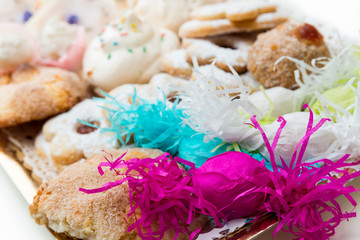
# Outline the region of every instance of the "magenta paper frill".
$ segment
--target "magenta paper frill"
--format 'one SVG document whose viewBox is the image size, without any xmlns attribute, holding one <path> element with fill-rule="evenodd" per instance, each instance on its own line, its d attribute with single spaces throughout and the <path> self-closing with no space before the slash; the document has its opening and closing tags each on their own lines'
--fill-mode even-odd
<svg viewBox="0 0 360 240">
<path fill-rule="evenodd" d="M 355 208 L 356 202 L 349 194 L 357 190 L 352 185 L 346 186 L 346 183 L 350 180 L 360 176 L 360 172 L 350 174 L 346 169 L 351 166 L 359 164 L 360 162 L 350 163 L 345 162 L 349 155 L 344 156 L 336 162 L 327 159 L 323 159 L 310 163 L 303 163 L 302 159 L 310 137 L 316 130 L 320 128 L 325 121 L 330 121 L 330 119 L 321 119 L 317 125 L 313 126 L 313 114 L 310 108 L 310 115 L 306 134 L 297 145 L 289 165 L 282 161 L 282 167 L 277 167 L 275 163 L 274 150 L 282 130 L 287 122 L 281 117 L 279 117 L 280 126 L 271 146 L 264 132 L 256 120 L 254 115 L 251 119 L 253 126 L 261 132 L 267 148 L 270 154 L 270 160 L 274 171 L 270 175 L 273 187 L 266 189 L 267 198 L 264 204 L 267 212 L 273 212 L 277 214 L 279 223 L 274 232 L 274 236 L 281 229 L 289 232 L 298 237 L 294 239 L 309 239 L 320 240 L 329 239 L 335 232 L 335 228 L 339 225 L 342 220 L 356 216 L 355 212 L 347 213 L 343 213 L 341 207 L 335 199 L 343 194 Z M 338 173 L 340 177 L 334 178 L 333 173 Z M 284 229 L 287 225 L 288 229 Z"/>
<path fill-rule="evenodd" d="M 269 170 L 261 163 L 246 153 L 238 152 L 227 152 L 211 158 L 206 161 L 202 166 L 195 170 L 193 177 L 193 183 L 195 188 L 202 193 L 204 198 L 219 209 L 217 215 L 221 218 L 225 217 L 228 220 L 247 217 L 251 217 L 264 212 L 264 205 L 266 194 L 264 193 L 266 188 L 270 188 L 271 180 L 269 176 Z"/>
<path fill-rule="evenodd" d="M 128 229 L 129 233 L 136 228 L 141 239 L 162 239 L 166 230 L 173 229 L 175 232 L 175 239 L 182 233 L 188 234 L 191 240 L 201 231 L 201 225 L 196 222 L 196 217 L 201 213 L 207 215 L 213 216 L 218 225 L 221 226 L 220 220 L 216 217 L 216 209 L 205 200 L 201 196 L 191 184 L 191 176 L 195 167 L 193 163 L 178 158 L 172 159 L 170 154 L 166 153 L 156 158 L 132 159 L 127 161 L 121 160 L 125 154 L 114 161 L 101 162 L 98 169 L 100 174 L 103 175 L 102 167 L 110 167 L 110 170 L 114 170 L 125 178 L 118 181 L 106 183 L 103 187 L 96 189 L 79 189 L 86 193 L 95 193 L 102 192 L 122 184 L 126 181 L 129 185 L 130 209 L 127 215 L 128 217 L 133 216 L 136 220 Z M 190 234 L 188 227 L 194 221 L 198 226 L 198 230 Z M 189 172 L 178 165 L 179 162 L 190 167 Z M 125 168 L 126 172 L 122 174 L 115 169 Z"/>
<path fill-rule="evenodd" d="M 349 155 L 344 156 L 336 162 L 324 159 L 309 163 L 302 162 L 307 145 L 312 134 L 330 119 L 322 119 L 313 127 L 313 114 L 310 108 L 310 113 L 306 134 L 297 145 L 289 165 L 280 157 L 282 164 L 281 168 L 276 165 L 274 151 L 286 122 L 283 118 L 279 117 L 280 126 L 271 145 L 266 135 L 254 116 L 251 119 L 253 127 L 261 132 L 266 146 L 269 152 L 272 171 L 265 168 L 264 164 L 241 152 L 228 152 L 208 159 L 203 166 L 195 170 L 194 164 L 179 158 L 172 159 L 168 153 L 156 158 L 122 160 L 122 156 L 113 162 L 108 160 L 99 165 L 99 174 L 104 174 L 102 167 L 108 167 L 112 170 L 127 168 L 126 173 L 120 174 L 125 178 L 115 182 L 109 182 L 100 188 L 91 190 L 79 189 L 87 193 L 95 193 L 104 191 L 128 181 L 131 207 L 128 216 L 135 216 L 135 222 L 129 227 L 128 232 L 136 229 L 142 239 L 161 239 L 165 232 L 172 228 L 176 233 L 175 240 L 180 233 L 188 233 L 192 240 L 201 228 L 190 234 L 187 226 L 195 220 L 198 213 L 205 214 L 213 217 L 220 227 L 219 218 L 230 219 L 251 216 L 256 219 L 267 212 L 276 213 L 279 223 L 274 232 L 274 237 L 279 230 L 287 231 L 295 235 L 297 239 L 327 240 L 335 233 L 335 229 L 342 220 L 357 216 L 353 213 L 343 212 L 336 198 L 343 195 L 355 208 L 356 202 L 349 194 L 359 190 L 345 184 L 350 180 L 360 176 L 360 172 L 350 174 L 346 169 L 359 163 L 345 163 Z M 190 167 L 190 171 L 186 171 L 177 164 L 184 164 Z M 139 209 L 142 216 L 137 215 Z M 339 176 L 334 178 L 334 173 Z"/>
</svg>

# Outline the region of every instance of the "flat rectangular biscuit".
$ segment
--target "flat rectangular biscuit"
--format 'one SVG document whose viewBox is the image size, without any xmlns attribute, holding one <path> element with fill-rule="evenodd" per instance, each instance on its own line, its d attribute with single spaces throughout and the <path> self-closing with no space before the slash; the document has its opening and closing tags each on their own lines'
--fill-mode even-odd
<svg viewBox="0 0 360 240">
<path fill-rule="evenodd" d="M 180 37 L 193 38 L 199 38 L 224 34 L 236 33 L 245 32 L 250 32 L 269 29 L 273 28 L 282 23 L 287 22 L 288 18 L 276 13 L 267 13 L 259 16 L 256 20 L 252 20 L 239 22 L 233 22 L 227 19 L 213 20 L 199 21 L 201 20 L 191 20 L 186 22 L 180 27 L 179 32 Z"/>
<path fill-rule="evenodd" d="M 227 19 L 233 21 L 243 21 L 256 19 L 257 16 L 264 13 L 275 12 L 276 10 L 276 6 L 272 4 L 268 3 L 268 1 L 260 0 L 244 0 L 242 1 L 223 2 L 221 3 L 211 4 L 200 7 L 193 10 L 190 15 L 190 19 L 204 20 L 208 20 Z"/>
</svg>

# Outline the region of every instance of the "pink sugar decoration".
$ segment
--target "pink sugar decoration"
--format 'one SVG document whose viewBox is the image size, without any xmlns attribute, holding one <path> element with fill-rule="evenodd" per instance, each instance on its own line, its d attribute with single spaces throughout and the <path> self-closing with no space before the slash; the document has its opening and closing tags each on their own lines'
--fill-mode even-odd
<svg viewBox="0 0 360 240">
<path fill-rule="evenodd" d="M 127 36 L 128 34 L 128 32 L 122 32 L 121 31 L 120 36 Z"/>
<path fill-rule="evenodd" d="M 126 173 L 122 174 L 117 171 L 117 174 L 121 175 L 125 178 L 117 181 L 104 184 L 103 187 L 95 189 L 80 189 L 80 191 L 87 193 L 95 193 L 102 192 L 122 184 L 126 181 L 129 185 L 130 209 L 127 216 L 134 216 L 135 222 L 129 226 L 128 232 L 137 229 L 139 236 L 143 239 L 162 239 L 166 231 L 173 228 L 176 234 L 174 240 L 181 233 L 188 234 L 191 240 L 200 232 L 201 228 L 200 224 L 198 229 L 191 234 L 187 226 L 193 222 L 199 213 L 213 216 L 220 227 L 222 225 L 216 215 L 216 209 L 203 198 L 192 185 L 192 174 L 195 168 L 194 164 L 179 158 L 172 159 L 170 154 L 166 153 L 156 158 L 134 159 L 126 161 L 122 160 L 123 155 L 114 161 L 106 158 L 106 162 L 102 162 L 98 167 L 98 171 L 102 175 L 104 174 L 103 167 L 109 167 L 111 171 L 121 168 L 127 168 Z M 190 167 L 189 172 L 179 166 L 178 162 Z M 153 224 L 157 222 L 158 226 Z M 138 215 L 141 211 L 141 216 Z"/>
<path fill-rule="evenodd" d="M 283 161 L 282 168 L 276 167 L 274 155 L 274 150 L 282 130 L 286 123 L 283 118 L 279 118 L 280 126 L 271 146 L 265 133 L 254 116 L 251 119 L 253 126 L 261 132 L 266 146 L 270 154 L 270 160 L 273 167 L 273 174 L 269 175 L 273 183 L 273 188 L 268 188 L 264 191 L 267 195 L 267 199 L 264 204 L 267 211 L 276 213 L 278 217 L 279 223 L 274 232 L 273 238 L 280 229 L 287 231 L 298 237 L 295 239 L 314 239 L 318 240 L 329 239 L 335 232 L 335 228 L 339 225 L 342 220 L 356 216 L 355 212 L 347 213 L 343 213 L 340 206 L 335 199 L 343 194 L 353 206 L 356 207 L 356 201 L 350 196 L 350 192 L 359 191 L 352 186 L 344 186 L 348 181 L 360 176 L 360 172 L 350 174 L 348 171 L 342 169 L 359 164 L 360 162 L 350 163 L 345 162 L 349 155 L 344 156 L 336 162 L 326 159 L 319 160 L 311 163 L 303 163 L 302 159 L 311 135 L 325 123 L 331 119 L 322 119 L 317 125 L 313 126 L 313 114 L 308 105 L 304 105 L 304 108 L 308 108 L 310 112 L 309 121 L 306 134 L 297 145 L 293 155 L 289 166 Z M 342 174 L 337 178 L 332 177 L 331 173 L 337 173 Z M 331 214 L 330 218 L 325 219 L 324 213 Z M 289 230 L 284 230 L 284 226 L 288 226 Z M 299 153 L 296 152 L 300 149 Z"/>
</svg>

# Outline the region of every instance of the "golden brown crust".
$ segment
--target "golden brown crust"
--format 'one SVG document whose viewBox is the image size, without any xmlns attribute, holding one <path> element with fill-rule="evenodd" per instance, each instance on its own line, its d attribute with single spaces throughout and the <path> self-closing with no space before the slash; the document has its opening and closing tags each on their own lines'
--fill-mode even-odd
<svg viewBox="0 0 360 240">
<path fill-rule="evenodd" d="M 29 121 L 42 119 L 47 117 L 67 110 L 86 96 L 86 83 L 82 80 L 74 73 L 62 69 L 46 67 L 21 67 L 11 74 L 11 81 L 5 85 L 0 85 L 0 127 L 12 126 Z"/>
<path fill-rule="evenodd" d="M 114 171 L 105 171 L 104 175 L 100 176 L 97 169 L 98 164 L 104 160 L 104 153 L 94 155 L 94 156 L 85 161 L 76 163 L 68 167 L 55 179 L 47 183 L 42 184 L 38 191 L 30 208 L 30 213 L 37 223 L 46 225 L 55 232 L 80 239 L 94 239 L 98 240 L 103 239 L 111 240 L 132 239 L 140 239 L 135 231 L 128 233 L 127 229 L 133 220 L 131 218 L 125 220 L 127 211 L 129 207 L 129 198 L 128 185 L 124 184 L 101 193 L 93 194 L 87 194 L 79 191 L 79 187 L 89 189 L 101 187 L 104 183 L 121 179 Z M 128 160 L 134 158 L 156 157 L 162 154 L 160 150 L 135 148 L 133 149 L 128 149 L 127 153 L 123 159 Z M 107 153 L 111 153 L 115 159 L 124 153 L 127 150 L 108 150 Z M 170 232 L 166 234 L 165 239 L 173 239 L 174 234 Z M 203 225 L 205 220 L 201 217 L 198 222 Z"/>
<path fill-rule="evenodd" d="M 278 86 L 292 89 L 297 87 L 294 76 L 294 72 L 297 68 L 295 63 L 287 59 L 284 59 L 275 66 L 276 61 L 281 57 L 286 56 L 301 60 L 309 64 L 314 58 L 325 57 L 329 57 L 330 55 L 327 47 L 322 39 L 321 35 L 315 34 L 314 30 L 307 27 L 305 33 L 310 31 L 311 38 L 304 36 L 300 39 L 299 35 L 299 31 L 303 28 L 300 26 L 309 26 L 305 24 L 301 25 L 290 23 L 285 23 L 272 30 L 259 35 L 253 46 L 249 51 L 248 62 L 248 70 L 255 78 L 258 81 L 267 88 Z"/>
<path fill-rule="evenodd" d="M 219 35 L 226 34 L 236 33 L 251 32 L 269 29 L 273 28 L 282 23 L 286 22 L 288 19 L 282 16 L 275 13 L 266 13 L 261 19 L 260 17 L 254 20 L 249 20 L 237 22 L 233 22 L 227 19 L 211 20 L 202 21 L 198 20 L 191 20 L 185 23 L 180 27 L 179 31 L 179 35 L 184 38 L 199 38 Z"/>
</svg>

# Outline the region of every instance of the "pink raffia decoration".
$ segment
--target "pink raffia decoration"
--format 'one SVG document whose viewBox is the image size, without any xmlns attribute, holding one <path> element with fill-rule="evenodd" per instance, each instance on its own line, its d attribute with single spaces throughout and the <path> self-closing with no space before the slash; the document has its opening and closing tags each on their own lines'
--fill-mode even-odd
<svg viewBox="0 0 360 240">
<path fill-rule="evenodd" d="M 87 193 L 95 193 L 102 192 L 122 184 L 126 181 L 129 185 L 130 209 L 127 215 L 135 217 L 135 222 L 129 226 L 128 232 L 137 229 L 139 236 L 143 239 L 162 239 L 166 231 L 173 228 L 175 233 L 175 240 L 181 232 L 189 235 L 189 239 L 193 239 L 202 229 L 199 223 L 199 229 L 190 234 L 188 227 L 200 213 L 213 216 L 220 227 L 221 223 L 216 216 L 216 209 L 204 199 L 192 186 L 192 174 L 195 168 L 193 163 L 177 158 L 173 159 L 168 152 L 156 158 L 134 159 L 126 161 L 122 160 L 123 155 L 114 161 L 105 158 L 108 162 L 102 162 L 97 169 L 102 176 L 104 174 L 103 167 L 109 167 L 124 178 L 118 181 L 106 183 L 103 187 L 96 189 L 80 189 L 80 191 Z M 189 172 L 179 166 L 178 162 L 190 167 Z M 126 173 L 120 173 L 119 168 L 126 168 Z"/>
<path fill-rule="evenodd" d="M 345 161 L 350 155 L 344 156 L 336 162 L 326 159 L 319 160 L 312 163 L 303 163 L 302 159 L 310 137 L 325 122 L 331 119 L 322 119 L 317 125 L 313 126 L 313 114 L 308 105 L 304 105 L 304 108 L 308 108 L 310 112 L 309 122 L 307 128 L 307 132 L 297 145 L 289 166 L 282 160 L 282 168 L 277 168 L 275 161 L 274 150 L 282 130 L 287 122 L 281 117 L 279 117 L 280 126 L 271 146 L 266 135 L 254 116 L 251 119 L 253 126 L 261 132 L 267 148 L 270 154 L 270 159 L 273 169 L 273 173 L 269 175 L 272 181 L 273 187 L 265 190 L 267 197 L 265 204 L 266 211 L 276 213 L 280 224 L 275 229 L 273 238 L 280 229 L 287 231 L 298 237 L 295 239 L 314 239 L 318 240 L 329 239 L 335 232 L 335 228 L 339 225 L 341 221 L 356 216 L 355 212 L 347 213 L 343 213 L 339 204 L 335 199 L 343 194 L 354 207 L 357 205 L 355 201 L 349 194 L 358 190 L 351 186 L 345 186 L 348 181 L 360 176 L 360 172 L 350 174 L 346 168 L 360 163 L 360 161 L 355 163 L 346 163 Z M 334 178 L 331 173 L 340 173 L 339 178 Z M 284 226 L 288 226 L 289 230 L 284 230 Z M 331 216 L 325 218 L 324 213 Z"/>
</svg>

